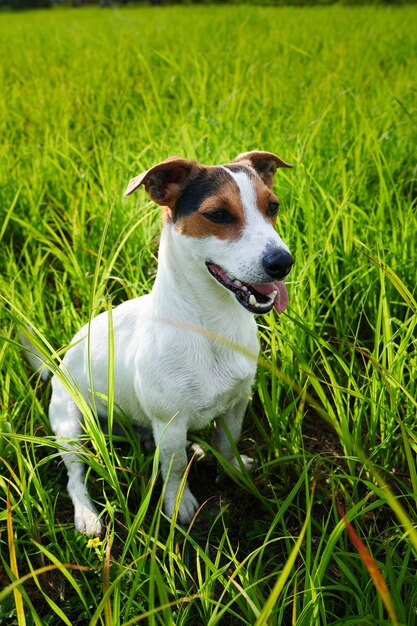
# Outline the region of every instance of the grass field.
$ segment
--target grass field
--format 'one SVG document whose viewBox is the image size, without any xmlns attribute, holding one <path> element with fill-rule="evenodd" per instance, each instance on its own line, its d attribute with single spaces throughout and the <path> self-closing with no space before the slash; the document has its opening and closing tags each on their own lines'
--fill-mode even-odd
<svg viewBox="0 0 417 626">
<path fill-rule="evenodd" d="M 417 8 L 334 7 L 281 8 L 213 7 L 60 10 L 0 15 L 0 293 L 1 297 L 0 392 L 0 625 L 50 625 L 237 625 L 417 625 L 417 432 L 416 274 Z M 173 153 L 216 165 L 252 148 L 274 151 L 295 166 L 276 175 L 276 190 L 281 199 L 279 228 L 297 260 L 288 283 L 291 303 L 285 315 L 258 318 L 263 354 L 240 448 L 257 458 L 254 475 L 238 479 L 224 464 L 194 463 L 189 474 L 193 492 L 205 506 L 190 529 L 169 522 L 160 511 L 161 483 L 157 475 L 157 457 L 144 453 L 127 422 L 124 437 L 104 437 L 91 419 L 86 427 L 92 442 L 80 451 L 89 468 L 89 484 L 108 530 L 100 543 L 75 533 L 64 468 L 46 416 L 50 387 L 36 378 L 22 360 L 20 330 L 30 324 L 52 369 L 58 361 L 57 353 L 92 313 L 150 290 L 155 273 L 160 211 L 141 193 L 128 201 L 121 196 L 129 178 Z M 208 447 L 209 433 L 198 434 Z"/>
</svg>

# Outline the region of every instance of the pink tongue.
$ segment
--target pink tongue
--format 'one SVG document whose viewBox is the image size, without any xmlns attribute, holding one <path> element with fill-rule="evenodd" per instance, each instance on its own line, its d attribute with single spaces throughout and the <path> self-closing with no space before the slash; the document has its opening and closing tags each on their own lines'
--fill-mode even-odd
<svg viewBox="0 0 417 626">
<path fill-rule="evenodd" d="M 286 286 L 283 281 L 276 281 L 278 282 L 267 284 L 260 284 L 254 285 L 254 289 L 259 293 L 265 295 L 270 293 L 274 290 L 278 291 L 274 301 L 274 307 L 278 313 L 282 313 L 287 308 L 288 302 L 288 294 Z"/>
</svg>

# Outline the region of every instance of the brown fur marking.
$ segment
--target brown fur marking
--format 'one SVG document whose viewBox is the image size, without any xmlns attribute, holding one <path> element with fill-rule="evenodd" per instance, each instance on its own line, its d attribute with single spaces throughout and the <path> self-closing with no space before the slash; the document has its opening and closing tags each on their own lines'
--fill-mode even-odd
<svg viewBox="0 0 417 626">
<path fill-rule="evenodd" d="M 215 236 L 223 240 L 229 239 L 233 240 L 238 238 L 244 226 L 244 211 L 238 187 L 232 178 L 221 185 L 216 193 L 206 199 L 200 206 L 198 210 L 179 219 L 176 225 L 177 229 L 180 233 L 199 238 L 211 236 Z M 203 215 L 206 212 L 214 211 L 219 209 L 225 209 L 233 216 L 234 220 L 232 223 L 220 224 L 211 221 Z"/>
</svg>

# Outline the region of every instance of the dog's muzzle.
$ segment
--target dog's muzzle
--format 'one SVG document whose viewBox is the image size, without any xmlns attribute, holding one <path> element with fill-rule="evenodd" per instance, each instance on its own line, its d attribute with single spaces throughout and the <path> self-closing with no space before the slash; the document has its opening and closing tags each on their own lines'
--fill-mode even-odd
<svg viewBox="0 0 417 626">
<path fill-rule="evenodd" d="M 237 300 L 243 307 L 252 313 L 259 314 L 264 314 L 270 311 L 274 307 L 278 313 L 282 313 L 286 308 L 288 304 L 288 293 L 284 282 L 280 280 L 269 283 L 261 283 L 251 284 L 240 280 L 230 275 L 227 271 L 216 264 L 211 262 L 205 262 L 209 272 L 218 283 L 225 288 L 234 293 Z M 270 259 L 270 270 L 278 273 L 277 265 L 277 261 L 275 258 L 275 270 L 272 266 L 274 260 Z M 291 256 L 291 264 L 287 263 L 287 267 L 291 268 L 292 262 Z M 276 277 L 268 272 L 272 279 Z"/>
</svg>

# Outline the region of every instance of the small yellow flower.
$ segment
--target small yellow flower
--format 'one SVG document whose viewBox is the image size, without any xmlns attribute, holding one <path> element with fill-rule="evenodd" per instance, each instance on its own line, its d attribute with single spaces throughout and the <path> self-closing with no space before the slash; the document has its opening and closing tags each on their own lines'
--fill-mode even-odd
<svg viewBox="0 0 417 626">
<path fill-rule="evenodd" d="M 103 545 L 104 542 L 99 539 L 99 537 L 94 537 L 96 538 L 90 538 L 87 543 L 87 548 L 97 548 L 102 545 Z"/>
</svg>

